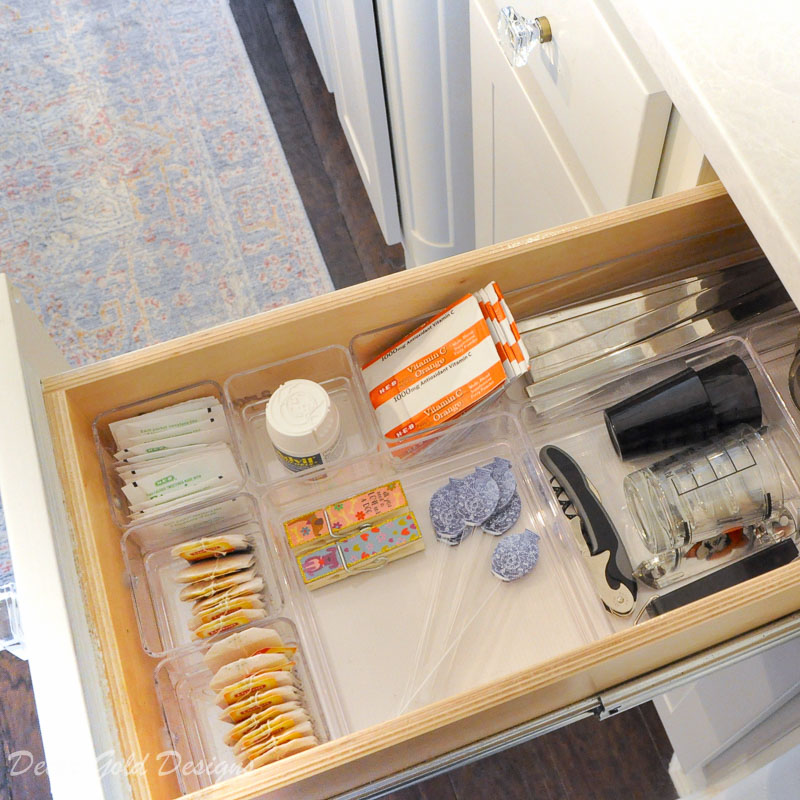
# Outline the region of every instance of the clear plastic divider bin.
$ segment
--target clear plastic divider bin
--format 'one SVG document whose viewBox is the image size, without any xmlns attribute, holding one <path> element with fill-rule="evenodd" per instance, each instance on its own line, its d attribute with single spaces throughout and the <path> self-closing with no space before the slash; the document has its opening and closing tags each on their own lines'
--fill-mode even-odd
<svg viewBox="0 0 800 800">
<path fill-rule="evenodd" d="M 302 483 L 313 481 L 337 462 L 350 460 L 375 450 L 377 446 L 377 430 L 364 397 L 356 370 L 346 349 L 335 345 L 232 375 L 225 382 L 225 395 L 232 411 L 236 435 L 243 452 L 249 477 L 260 487 L 282 482 L 290 478 Z M 333 461 L 292 474 L 280 460 L 268 435 L 266 421 L 266 408 L 272 394 L 285 382 L 298 379 L 305 379 L 319 384 L 327 393 L 338 414 L 341 426 L 340 443 Z"/>
<path fill-rule="evenodd" d="M 795 424 L 784 400 L 776 390 L 767 370 L 749 340 L 738 336 L 726 336 L 685 349 L 678 354 L 645 362 L 626 374 L 588 392 L 582 392 L 580 401 L 546 414 L 537 413 L 531 404 L 521 409 L 521 420 L 537 451 L 546 445 L 556 445 L 573 457 L 595 488 L 614 524 L 633 567 L 653 557 L 655 553 L 647 547 L 635 524 L 635 509 L 630 509 L 624 489 L 625 477 L 675 453 L 685 451 L 683 447 L 623 460 L 614 449 L 604 417 L 604 410 L 689 366 L 697 370 L 733 355 L 742 358 L 754 380 L 761 405 L 763 430 L 780 482 L 783 507 L 795 522 L 800 511 L 800 491 L 796 476 L 800 474 L 800 445 Z M 616 630 L 638 622 L 645 606 L 659 592 L 640 583 L 634 614 L 623 617 L 605 615 Z M 591 579 L 572 535 L 563 538 L 562 558 L 573 558 L 576 575 L 583 573 L 583 580 L 591 594 Z M 684 580 L 676 579 L 682 573 L 679 569 L 674 585 L 670 589 L 679 587 L 693 575 L 691 570 L 686 571 Z M 780 508 L 767 508 L 772 515 L 778 515 Z M 703 448 L 702 438 L 694 444 L 695 449 Z M 731 519 L 729 526 L 736 526 L 736 519 Z M 722 533 L 726 526 L 722 523 L 718 531 Z M 713 560 L 706 565 L 713 569 Z M 749 551 L 742 549 L 741 557 Z"/>
<path fill-rule="evenodd" d="M 151 655 L 160 657 L 178 648 L 197 641 L 190 626 L 193 620 L 193 601 L 182 600 L 180 594 L 189 584 L 177 582 L 178 574 L 189 566 L 188 562 L 172 553 L 173 548 L 187 541 L 236 533 L 244 535 L 249 543 L 254 560 L 253 568 L 254 578 L 264 583 L 256 593 L 267 616 L 277 616 L 285 605 L 285 579 L 279 578 L 276 569 L 276 553 L 265 533 L 256 500 L 251 495 L 240 494 L 231 498 L 199 505 L 162 520 L 132 527 L 123 535 L 122 544 L 126 567 L 130 579 L 137 619 L 144 649 Z"/>
<path fill-rule="evenodd" d="M 240 773 L 242 769 L 232 746 L 225 742 L 234 726 L 221 718 L 225 708 L 217 703 L 218 695 L 210 686 L 214 674 L 203 660 L 213 642 L 182 649 L 159 663 L 155 671 L 155 680 L 172 744 L 172 750 L 162 767 L 165 772 L 172 771 L 178 775 L 183 793 L 190 793 Z M 328 682 L 323 672 L 312 670 L 304 641 L 295 624 L 288 618 L 272 618 L 252 625 L 248 629 L 269 628 L 277 632 L 287 647 L 297 649 L 290 657 L 292 662 L 292 681 L 299 694 L 297 704 L 308 713 L 314 734 L 319 742 L 323 743 L 340 734 L 338 730 L 331 731 L 327 721 L 331 716 L 331 701 L 324 711 L 321 698 L 335 693 L 335 688 Z"/>
<path fill-rule="evenodd" d="M 124 482 L 118 473 L 121 460 L 127 458 L 130 466 L 134 467 L 134 460 L 150 456 L 160 450 L 164 451 L 163 442 L 144 442 L 128 454 L 122 453 L 120 458 L 114 457 L 119 453 L 112 429 L 113 425 L 123 420 L 133 420 L 142 414 L 165 409 L 197 399 L 207 397 L 221 405 L 225 423 L 216 430 L 213 437 L 215 442 L 222 442 L 228 445 L 235 465 L 231 476 L 233 485 L 227 483 L 222 490 L 204 487 L 202 497 L 198 491 L 197 499 L 187 495 L 182 498 L 181 504 L 186 507 L 197 501 L 234 493 L 242 488 L 245 479 L 240 454 L 234 437 L 230 411 L 223 395 L 222 389 L 214 380 L 200 382 L 152 397 L 148 397 L 102 413 L 94 421 L 92 425 L 95 443 L 101 465 L 104 485 L 114 521 L 122 529 L 136 523 L 141 515 L 131 511 L 131 505 L 123 490 Z M 203 436 L 195 434 L 196 428 L 190 427 L 190 432 L 182 437 L 170 432 L 172 446 L 184 447 L 197 454 Z M 176 509 L 165 504 L 163 513 L 155 513 L 148 518 L 148 522 L 173 513 Z M 220 421 L 212 418 L 209 423 L 219 425 Z M 179 444 L 182 438 L 190 440 L 188 444 Z M 158 462 L 152 461 L 144 466 L 149 466 Z"/>
<path fill-rule="evenodd" d="M 492 414 L 463 423 L 455 440 L 449 431 L 439 431 L 417 441 L 427 458 L 421 462 L 418 455 L 407 465 L 392 458 L 368 479 L 346 480 L 346 471 L 333 475 L 312 498 L 272 507 L 268 515 L 273 535 L 279 539 L 299 598 L 314 618 L 352 731 L 392 718 L 402 712 L 553 657 L 593 640 L 604 629 L 602 616 L 583 611 L 581 598 L 573 593 L 574 583 L 558 555 L 557 532 L 561 526 L 556 504 L 519 425 L 509 414 Z M 378 569 L 353 569 L 353 574 L 337 582 L 310 591 L 303 583 L 296 553 L 292 553 L 282 524 L 388 482 L 399 480 L 425 547 Z M 477 529 L 455 548 L 436 541 L 429 513 L 430 496 L 452 478 L 461 478 L 498 457 L 510 461 L 522 503 L 521 515 L 509 533 L 530 529 L 541 537 L 539 562 L 530 574 L 511 584 L 500 580 L 491 573 L 492 553 L 500 538 Z M 448 438 L 446 454 L 436 446 L 442 437 Z"/>
</svg>

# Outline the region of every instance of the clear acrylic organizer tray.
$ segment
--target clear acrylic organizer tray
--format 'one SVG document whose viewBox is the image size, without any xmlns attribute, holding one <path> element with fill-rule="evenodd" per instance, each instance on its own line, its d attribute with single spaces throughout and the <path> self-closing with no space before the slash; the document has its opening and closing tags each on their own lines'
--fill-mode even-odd
<svg viewBox="0 0 800 800">
<path fill-rule="evenodd" d="M 508 414 L 492 414 L 461 424 L 457 441 L 448 437 L 448 453 L 433 446 L 446 432 L 440 431 L 428 437 L 427 450 L 437 456 L 409 466 L 386 456 L 366 474 L 343 467 L 318 486 L 316 494 L 287 503 L 271 504 L 268 516 L 271 531 L 282 550 L 292 594 L 314 622 L 352 732 L 396 716 L 400 713 L 556 656 L 593 640 L 598 635 L 579 607 L 553 541 L 561 524 L 557 504 L 529 450 L 527 439 L 516 420 Z M 376 569 L 351 568 L 355 574 L 312 591 L 304 584 L 282 523 L 392 481 L 400 481 L 425 546 L 423 550 L 406 555 Z M 430 496 L 452 477 L 462 477 L 497 457 L 510 460 L 522 502 L 521 516 L 509 534 L 528 528 L 540 535 L 540 559 L 533 571 L 516 582 L 505 583 L 491 574 L 491 556 L 501 538 L 476 530 L 455 548 L 436 541 L 429 515 Z M 520 636 L 520 631 L 536 631 L 535 635 Z"/>
<path fill-rule="evenodd" d="M 171 751 L 167 753 L 160 769 L 179 777 L 182 792 L 188 794 L 241 773 L 242 769 L 237 762 L 233 750 L 225 742 L 226 734 L 232 725 L 219 717 L 223 710 L 216 702 L 216 693 L 209 687 L 213 674 L 202 659 L 210 646 L 225 637 L 220 636 L 205 643 L 182 649 L 159 663 L 155 671 L 155 683 L 171 740 Z M 302 639 L 294 622 L 287 618 L 271 618 L 248 626 L 246 628 L 270 628 L 278 633 L 286 646 L 298 648 L 291 659 L 295 664 L 293 670 L 294 684 L 300 691 L 300 704 L 310 717 L 314 733 L 321 744 L 332 737 L 320 700 L 320 693 L 333 690 L 317 676 L 313 676 Z"/>
<path fill-rule="evenodd" d="M 96 417 L 92 424 L 93 435 L 101 467 L 104 485 L 112 516 L 118 527 L 124 529 L 136 522 L 130 512 L 129 502 L 122 491 L 123 484 L 114 467 L 116 446 L 108 424 L 201 397 L 212 396 L 218 400 L 222 406 L 228 431 L 228 441 L 240 476 L 236 487 L 219 492 L 219 497 L 229 495 L 241 490 L 245 479 L 243 466 L 231 423 L 231 414 L 219 384 L 210 379 L 137 401 L 103 412 Z M 175 513 L 180 513 L 181 509 L 173 509 L 150 517 L 148 523 Z M 192 497 L 187 495 L 185 504 L 186 508 L 193 503 Z M 204 495 L 203 500 L 210 499 L 212 495 Z"/>
<path fill-rule="evenodd" d="M 475 417 L 507 408 L 507 404 L 502 401 L 510 385 L 515 385 L 518 381 L 502 386 L 455 418 L 443 421 L 418 431 L 411 431 L 395 439 L 381 434 L 374 409 L 369 398 L 369 391 L 363 378 L 362 369 L 380 354 L 440 313 L 444 309 L 438 309 L 430 313 L 357 334 L 350 340 L 349 351 L 354 367 L 355 378 L 368 415 L 372 422 L 381 448 L 393 458 L 409 463 L 418 459 L 423 450 L 429 450 L 435 443 L 437 451 L 444 451 L 451 441 L 443 439 L 443 434 L 456 432 Z M 430 451 L 423 456 L 424 460 L 430 459 L 433 455 Z"/>
<path fill-rule="evenodd" d="M 255 574 L 262 578 L 264 585 L 260 595 L 267 617 L 281 614 L 285 605 L 285 583 L 278 575 L 275 567 L 276 557 L 271 540 L 267 538 L 256 500 L 249 494 L 239 494 L 230 498 L 198 505 L 168 518 L 128 528 L 122 539 L 122 547 L 143 647 L 150 656 L 161 657 L 179 648 L 199 641 L 190 629 L 193 602 L 180 600 L 180 592 L 187 584 L 175 581 L 177 573 L 190 565 L 184 558 L 170 554 L 174 546 L 193 539 L 240 529 L 247 532 L 255 559 Z"/>
<path fill-rule="evenodd" d="M 523 427 L 533 443 L 536 453 L 547 444 L 556 445 L 572 456 L 592 483 L 616 527 L 633 568 L 652 556 L 639 535 L 625 500 L 623 481 L 628 474 L 652 464 L 684 448 L 677 448 L 623 461 L 614 450 L 604 419 L 604 409 L 690 366 L 698 370 L 731 355 L 737 355 L 745 362 L 755 382 L 762 408 L 762 423 L 771 433 L 784 492 L 784 506 L 797 522 L 800 511 L 800 490 L 795 475 L 800 475 L 800 445 L 795 424 L 782 397 L 778 393 L 761 359 L 749 340 L 740 336 L 722 336 L 711 341 L 688 347 L 666 357 L 651 359 L 601 386 L 575 387 L 579 399 L 546 414 L 537 413 L 529 403 L 519 411 Z M 589 573 L 571 532 L 562 527 L 565 534 L 561 541 L 563 557 L 572 560 L 573 566 L 569 568 L 575 588 L 583 594 L 583 604 L 601 609 L 602 605 L 594 590 Z M 620 618 L 605 612 L 607 632 L 630 626 L 640 620 L 642 610 L 654 596 L 679 587 L 685 579 L 660 592 L 639 583 L 636 607 L 632 614 Z"/>
<path fill-rule="evenodd" d="M 233 413 L 234 428 L 243 453 L 248 475 L 258 487 L 264 487 L 287 481 L 305 484 L 311 483 L 332 466 L 375 451 L 377 447 L 377 429 L 369 411 L 367 399 L 363 396 L 350 355 L 344 347 L 334 345 L 232 375 L 225 381 L 224 388 L 226 399 Z M 344 447 L 336 461 L 296 473 L 289 472 L 276 455 L 267 432 L 265 417 L 265 410 L 271 394 L 286 381 L 300 378 L 314 381 L 325 389 L 338 410 L 341 422 Z"/>
</svg>

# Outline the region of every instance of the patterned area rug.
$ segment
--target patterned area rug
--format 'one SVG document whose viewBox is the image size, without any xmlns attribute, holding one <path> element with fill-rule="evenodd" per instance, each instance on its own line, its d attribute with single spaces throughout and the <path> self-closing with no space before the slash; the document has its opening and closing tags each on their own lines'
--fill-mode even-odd
<svg viewBox="0 0 800 800">
<path fill-rule="evenodd" d="M 94 361 L 213 325 L 328 291 L 333 287 L 227 4 L 222 0 L 8 0 L 0 5 L 0 272 L 8 273 L 73 365 Z M 10 571 L 0 509 L 0 583 Z"/>
</svg>

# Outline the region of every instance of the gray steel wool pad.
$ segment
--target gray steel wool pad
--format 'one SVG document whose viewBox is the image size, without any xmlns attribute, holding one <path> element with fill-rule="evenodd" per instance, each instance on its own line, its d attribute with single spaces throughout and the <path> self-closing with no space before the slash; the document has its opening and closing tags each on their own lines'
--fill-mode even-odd
<svg viewBox="0 0 800 800">
<path fill-rule="evenodd" d="M 492 558 L 491 572 L 499 579 L 505 581 L 517 580 L 530 572 L 536 564 L 539 556 L 539 535 L 527 529 L 521 533 L 508 535 L 502 538 L 496 546 Z"/>
<path fill-rule="evenodd" d="M 520 495 L 515 491 L 508 503 L 494 512 L 482 525 L 484 532 L 494 535 L 500 535 L 509 530 L 518 520 L 521 514 L 522 505 Z"/>
</svg>

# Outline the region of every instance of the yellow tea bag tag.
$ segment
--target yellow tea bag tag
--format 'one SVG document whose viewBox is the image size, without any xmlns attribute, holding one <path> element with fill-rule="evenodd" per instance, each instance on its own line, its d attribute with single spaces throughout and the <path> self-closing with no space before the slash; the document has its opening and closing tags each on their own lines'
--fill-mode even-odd
<svg viewBox="0 0 800 800">
<path fill-rule="evenodd" d="M 231 598 L 226 598 L 216 605 L 212 606 L 204 611 L 195 614 L 194 618 L 189 625 L 190 629 L 194 629 L 203 624 L 211 622 L 225 615 L 239 610 L 258 609 L 263 609 L 263 603 L 259 597 L 255 595 L 243 595 L 243 596 Z"/>
<path fill-rule="evenodd" d="M 305 737 L 313 734 L 311 723 L 307 722 L 299 725 L 295 728 L 283 733 L 276 731 L 276 735 L 272 736 L 258 744 L 244 750 L 240 755 L 240 760 L 249 761 L 259 757 L 272 750 L 286 744 L 291 741 Z"/>
<path fill-rule="evenodd" d="M 233 746 L 245 735 L 257 729 L 265 722 L 287 712 L 297 710 L 301 708 L 297 701 L 291 701 L 277 705 L 272 706 L 260 712 L 256 713 L 235 725 L 225 736 L 226 745 Z"/>
<path fill-rule="evenodd" d="M 231 589 L 235 586 L 252 581 L 256 578 L 255 569 L 251 568 L 246 570 L 206 580 L 191 583 L 182 589 L 179 596 L 182 601 L 196 600 L 209 597 L 220 592 Z"/>
<path fill-rule="evenodd" d="M 194 562 L 209 558 L 224 556 L 233 552 L 248 550 L 250 546 L 249 540 L 243 534 L 231 533 L 204 537 L 181 543 L 171 548 L 171 556 L 180 557 L 189 562 Z"/>
<path fill-rule="evenodd" d="M 222 720 L 237 723 L 272 706 L 282 704 L 288 701 L 294 701 L 300 699 L 295 686 L 284 686 L 256 693 L 235 704 L 228 706 L 221 716 Z"/>
<path fill-rule="evenodd" d="M 257 692 L 269 690 L 281 686 L 293 685 L 294 680 L 290 671 L 269 671 L 251 675 L 224 688 L 218 695 L 217 702 L 223 708 L 236 703 Z"/>
<path fill-rule="evenodd" d="M 310 718 L 304 709 L 300 708 L 295 711 L 290 711 L 265 722 L 254 730 L 244 735 L 234 746 L 234 751 L 237 755 L 242 752 L 262 743 L 282 732 L 304 723 L 310 723 Z"/>
<path fill-rule="evenodd" d="M 222 616 L 210 622 L 204 624 L 195 629 L 193 633 L 195 637 L 200 639 L 209 638 L 220 633 L 245 625 L 255 620 L 265 618 L 267 613 L 262 609 L 242 609 Z"/>
</svg>

